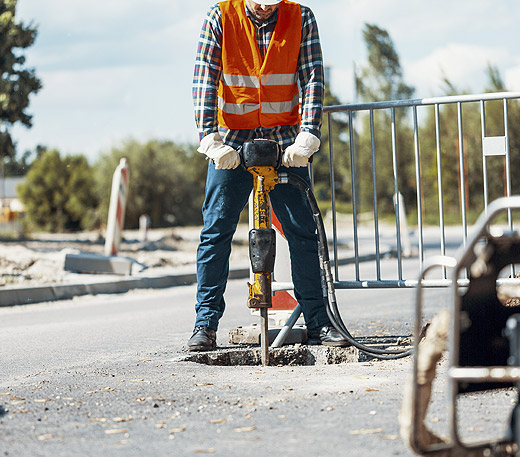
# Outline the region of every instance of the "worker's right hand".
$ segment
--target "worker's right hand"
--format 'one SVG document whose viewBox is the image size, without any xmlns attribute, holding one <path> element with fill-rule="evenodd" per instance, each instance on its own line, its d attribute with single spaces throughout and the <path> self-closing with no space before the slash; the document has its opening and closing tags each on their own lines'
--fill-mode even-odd
<svg viewBox="0 0 520 457">
<path fill-rule="evenodd" d="M 231 146 L 225 145 L 219 133 L 215 132 L 207 135 L 201 140 L 200 145 L 197 151 L 204 154 L 215 163 L 215 169 L 235 169 L 240 163 L 240 159 L 238 153 Z"/>
</svg>

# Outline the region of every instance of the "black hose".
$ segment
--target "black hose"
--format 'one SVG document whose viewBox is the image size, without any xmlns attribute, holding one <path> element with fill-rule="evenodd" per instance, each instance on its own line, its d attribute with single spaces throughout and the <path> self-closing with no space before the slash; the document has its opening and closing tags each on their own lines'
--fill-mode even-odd
<svg viewBox="0 0 520 457">
<path fill-rule="evenodd" d="M 328 316 L 335 329 L 352 345 L 369 356 L 381 359 L 396 359 L 405 357 L 412 354 L 413 350 L 392 351 L 369 347 L 357 341 L 350 333 L 344 323 L 338 310 L 333 280 L 331 270 L 327 240 L 322 217 L 316 200 L 310 187 L 304 179 L 297 175 L 289 172 L 279 172 L 278 176 L 280 183 L 288 183 L 300 189 L 306 196 L 309 202 L 317 228 L 318 240 L 318 251 L 321 270 L 321 280 L 324 300 Z"/>
</svg>

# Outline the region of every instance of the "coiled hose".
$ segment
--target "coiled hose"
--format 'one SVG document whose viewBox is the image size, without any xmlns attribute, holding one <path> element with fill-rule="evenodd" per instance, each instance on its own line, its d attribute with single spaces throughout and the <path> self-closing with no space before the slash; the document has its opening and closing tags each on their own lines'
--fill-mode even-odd
<svg viewBox="0 0 520 457">
<path fill-rule="evenodd" d="M 304 179 L 290 172 L 279 172 L 278 175 L 280 184 L 287 183 L 293 185 L 305 193 L 312 210 L 317 229 L 318 239 L 318 251 L 321 270 L 321 281 L 324 301 L 329 319 L 334 327 L 350 344 L 369 356 L 380 359 L 396 359 L 408 356 L 413 353 L 413 349 L 397 351 L 393 351 L 369 347 L 359 342 L 352 336 L 342 320 L 340 313 L 338 309 L 330 263 L 327 240 L 323 220 L 317 202 L 310 187 Z"/>
</svg>

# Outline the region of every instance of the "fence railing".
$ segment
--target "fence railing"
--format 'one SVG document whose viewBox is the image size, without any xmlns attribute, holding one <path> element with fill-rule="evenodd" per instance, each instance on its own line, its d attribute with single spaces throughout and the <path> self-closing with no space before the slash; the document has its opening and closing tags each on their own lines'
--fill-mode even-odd
<svg viewBox="0 0 520 457">
<path fill-rule="evenodd" d="M 510 137 L 511 130 L 520 128 L 509 123 L 510 102 L 519 103 L 520 91 L 482 94 L 330 106 L 323 108 L 328 121 L 331 215 L 332 233 L 328 233 L 332 249 L 331 259 L 334 263 L 335 286 L 340 289 L 417 287 L 418 272 L 423 268 L 425 255 L 446 255 L 447 245 L 444 200 L 448 194 L 455 192 L 459 193 L 460 216 L 458 245 L 465 246 L 468 238 L 468 199 L 466 138 L 463 127 L 465 123 L 463 105 L 467 103 L 478 104 L 480 113 L 480 131 L 482 150 L 480 157 L 483 176 L 483 210 L 487 209 L 490 192 L 488 185 L 490 178 L 488 160 L 493 156 L 503 156 L 504 161 L 503 174 L 504 196 L 510 196 L 512 191 Z M 398 131 L 396 114 L 411 126 L 409 144 L 413 144 L 413 156 L 409 150 L 409 156 L 413 157 L 415 169 L 415 197 L 417 224 L 414 228 L 416 243 L 416 254 L 419 260 L 419 269 L 416 261 L 412 270 L 406 274 L 403 268 L 404 257 L 402 248 L 405 223 L 400 198 L 394 198 L 395 221 L 391 222 L 394 240 L 389 240 L 386 232 L 385 243 L 393 246 L 393 261 L 397 263 L 392 272 L 392 277 L 388 277 L 388 268 L 382 273 L 382 261 L 387 252 L 381 248 L 381 221 L 379 213 L 378 180 L 376 157 L 380 143 L 376 144 L 377 129 L 382 127 L 374 121 L 376 117 L 388 119 L 391 134 L 388 139 L 387 150 L 392 152 L 393 196 L 399 196 L 401 191 L 399 162 Z M 424 237 L 425 224 L 423 218 L 425 203 L 421 162 L 421 130 L 424 125 L 419 122 L 418 112 L 423 107 L 434 107 L 434 137 L 435 151 L 430 154 L 436 160 L 436 189 L 427 189 L 430 203 L 432 192 L 437 194 L 438 222 L 435 249 L 425 250 Z M 337 207 L 339 202 L 336 193 L 337 185 L 335 167 L 342 155 L 343 163 L 350 164 L 350 194 L 352 209 L 352 217 L 348 228 L 353 251 L 353 272 L 349 270 L 349 278 L 341 279 L 339 270 L 341 244 L 339 234 L 344 232 L 345 215 L 340 222 Z M 360 238 L 359 180 L 357 164 L 360 144 L 357 138 L 361 133 L 365 139 L 365 151 L 370 150 L 372 171 L 367 173 L 372 181 L 371 228 L 372 239 Z M 457 188 L 450 187 L 443 178 L 442 141 L 447 134 L 452 139 L 457 138 L 456 144 L 449 145 L 458 155 L 458 179 Z M 492 101 L 503 101 L 502 135 L 486 136 L 486 104 Z M 335 150 L 333 140 L 333 118 L 339 114 L 348 122 L 348 136 L 340 144 L 345 145 L 345 150 Z M 444 268 L 439 279 L 422 280 L 425 287 L 445 287 L 451 283 Z M 441 111 L 445 105 L 456 105 L 456 120 L 446 125 L 441 120 Z M 369 262 L 360 250 L 366 251 L 367 243 L 373 243 Z M 507 224 L 513 230 L 513 217 L 509 210 Z M 286 288 L 287 284 L 279 284 L 276 289 Z M 366 263 L 371 262 L 373 266 L 367 270 Z M 366 222 L 363 227 L 363 233 L 367 233 Z M 388 218 L 383 222 L 388 229 Z M 520 149 L 514 152 L 520 156 Z M 476 154 L 472 151 L 472 161 Z M 427 229 L 431 234 L 431 224 Z M 382 110 L 386 116 L 379 115 Z"/>
</svg>

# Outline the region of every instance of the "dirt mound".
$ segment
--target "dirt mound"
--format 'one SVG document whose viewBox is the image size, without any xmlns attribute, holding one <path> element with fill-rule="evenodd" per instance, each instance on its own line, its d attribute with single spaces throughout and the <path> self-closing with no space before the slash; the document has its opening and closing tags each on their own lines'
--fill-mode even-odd
<svg viewBox="0 0 520 457">
<path fill-rule="evenodd" d="M 104 254 L 104 240 L 99 233 L 90 232 L 71 234 L 37 234 L 25 240 L 0 240 L 0 287 L 21 285 L 32 286 L 67 282 L 67 274 L 64 270 L 65 255 L 69 254 L 90 253 Z M 137 231 L 124 231 L 118 256 L 134 259 L 145 269 L 153 270 L 156 275 L 162 268 L 170 274 L 177 268 L 195 266 L 197 245 L 199 241 L 200 227 L 184 227 L 180 228 L 150 230 L 145 242 Z M 243 264 L 248 261 L 247 227 L 239 227 L 233 245 L 231 261 Z"/>
</svg>

